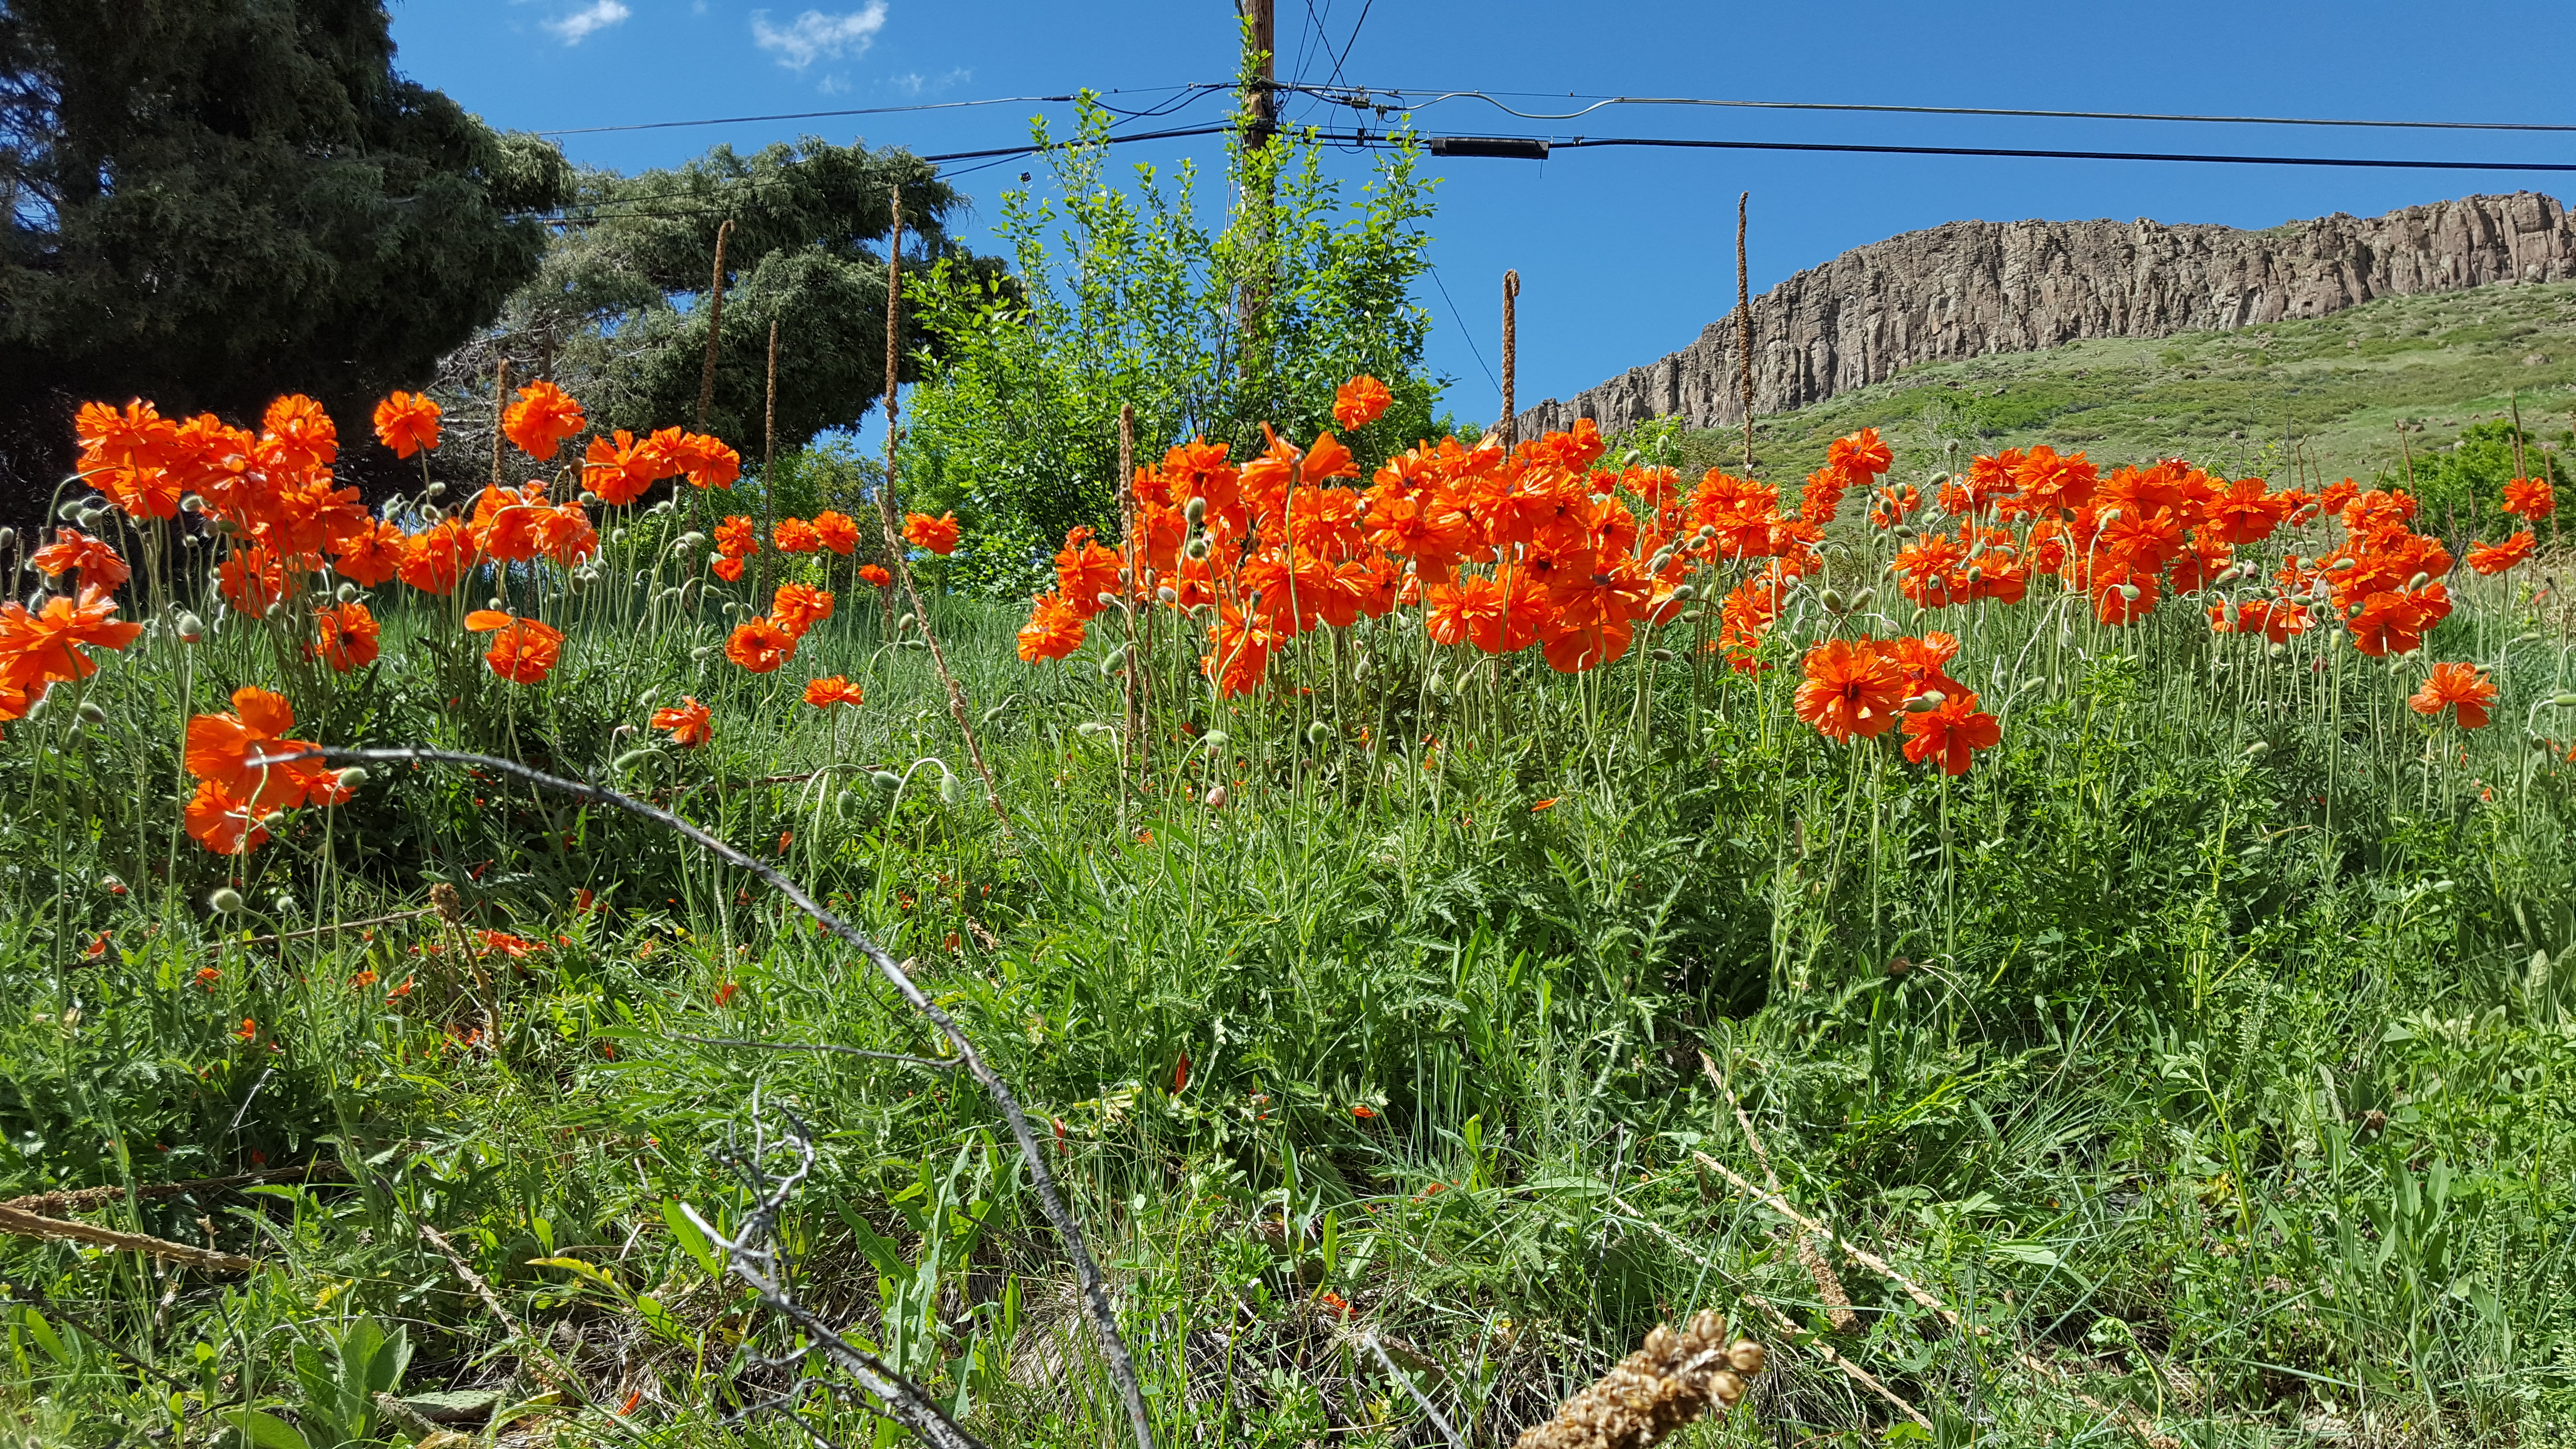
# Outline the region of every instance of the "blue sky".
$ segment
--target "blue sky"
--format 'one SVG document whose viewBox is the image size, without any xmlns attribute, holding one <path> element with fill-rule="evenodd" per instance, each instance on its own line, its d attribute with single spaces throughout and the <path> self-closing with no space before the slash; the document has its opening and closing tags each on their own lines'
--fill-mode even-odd
<svg viewBox="0 0 2576 1449">
<path fill-rule="evenodd" d="M 1568 94 L 2535 123 L 2569 122 L 2548 100 L 2576 57 L 2576 6 L 2510 1 L 2451 12 L 2391 4 L 1663 4 L 1279 0 L 1280 76 L 1405 90 L 1485 89 L 1525 112 L 1569 111 Z M 1520 398 L 1563 396 L 1685 344 L 1732 304 L 1735 195 L 1752 192 L 1751 262 L 1755 291 L 1850 247 L 1954 219 L 2134 217 L 2259 227 L 2340 210 L 2361 215 L 2477 191 L 2576 194 L 2576 175 L 1600 149 L 1560 152 L 1549 161 L 1437 160 L 1436 287 L 1423 293 L 1436 322 L 1431 356 L 1461 417 L 1490 418 L 1500 272 L 1520 270 Z M 502 127 L 543 131 L 746 115 L 1103 90 L 1121 105 L 1152 105 L 1183 84 L 1229 79 L 1236 35 L 1229 0 L 1139 0 L 1106 7 L 920 0 L 823 0 L 820 8 L 713 0 L 393 0 L 399 67 Z M 2576 162 L 2576 133 L 2428 132 L 1619 106 L 1575 121 L 1525 121 L 1471 98 L 1416 111 L 1424 133 L 1673 136 L 1767 140 Z M 574 160 L 629 170 L 678 162 L 721 140 L 743 149 L 804 134 L 937 154 L 1023 141 L 1030 115 L 1069 109 L 1024 103 L 858 117 L 564 135 Z M 959 230 L 979 245 L 1022 161 L 960 178 L 975 207 Z M 1221 137 L 1123 147 L 1123 160 L 1220 162 Z M 1211 95 L 1151 127 L 1221 120 L 1226 101 Z M 1343 109 L 1297 100 L 1288 117 L 1347 125 Z"/>
</svg>

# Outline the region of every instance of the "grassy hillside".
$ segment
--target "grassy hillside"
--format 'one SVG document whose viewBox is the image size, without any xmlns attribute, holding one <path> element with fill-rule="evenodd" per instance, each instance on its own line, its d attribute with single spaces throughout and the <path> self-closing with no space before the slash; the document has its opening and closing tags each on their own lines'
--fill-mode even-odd
<svg viewBox="0 0 2576 1449">
<path fill-rule="evenodd" d="M 2318 319 L 2164 338 L 2091 340 L 2044 351 L 1919 365 L 1883 382 L 1798 411 L 1756 421 L 1756 452 L 1764 476 L 1795 476 L 1821 463 L 1827 441 L 1863 426 L 1875 426 L 1918 459 L 2048 442 L 2062 451 L 2080 447 L 2105 465 L 2179 455 L 2234 476 L 2287 474 L 2297 465 L 2334 478 L 2403 477 L 2410 451 L 2419 467 L 2477 423 L 2502 418 L 2518 394 L 2526 431 L 2564 447 L 2576 407 L 2576 282 L 2386 299 Z M 1741 459 L 1741 435 L 1722 431 L 1688 434 L 1685 455 L 1702 466 Z"/>
</svg>

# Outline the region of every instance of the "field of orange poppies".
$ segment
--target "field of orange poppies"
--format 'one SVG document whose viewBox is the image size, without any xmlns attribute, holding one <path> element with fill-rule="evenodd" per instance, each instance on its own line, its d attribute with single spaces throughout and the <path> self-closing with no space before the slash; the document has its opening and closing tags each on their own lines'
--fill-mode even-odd
<svg viewBox="0 0 2576 1449">
<path fill-rule="evenodd" d="M 877 490 L 859 511 L 780 516 L 729 446 L 683 429 L 600 435 L 550 382 L 516 392 L 489 460 L 444 451 L 438 404 L 400 392 L 359 420 L 290 396 L 256 420 L 163 417 L 145 400 L 80 412 L 81 471 L 44 534 L 0 542 L 0 812 L 6 812 L 0 1267 L 13 1361 L 0 1432 L 28 1444 L 374 1442 L 888 1444 L 899 1436 L 722 1260 L 722 1240 L 771 1234 L 770 1275 L 982 1443 L 1103 1443 L 1131 1434 L 1082 1271 L 1094 1259 L 1157 1443 L 1504 1444 L 1663 1323 L 1709 1309 L 1770 1346 L 1769 1371 L 1688 1442 L 2565 1443 L 2575 1419 L 2576 645 L 2546 461 L 2439 529 L 2398 481 L 2248 476 L 2030 447 L 1945 470 L 1859 431 L 1802 483 L 1677 470 L 1591 428 L 1519 441 L 1382 437 L 1388 389 L 1355 377 L 1318 437 L 1158 445 L 1053 559 L 1054 588 L 1008 610 L 940 588 L 960 527 Z M 419 464 L 419 488 L 370 506 L 334 472 L 361 447 Z M 774 1212 L 763 1201 L 784 1133 L 812 1158 Z M 1018 1108 L 958 1068 L 968 1041 Z M 1086 1250 L 1045 1209 L 1061 1189 Z"/>
</svg>

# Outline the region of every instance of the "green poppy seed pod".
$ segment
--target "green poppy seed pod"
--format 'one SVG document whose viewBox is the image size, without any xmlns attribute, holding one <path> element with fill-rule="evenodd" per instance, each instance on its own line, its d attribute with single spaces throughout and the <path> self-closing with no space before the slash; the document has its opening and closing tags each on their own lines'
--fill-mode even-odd
<svg viewBox="0 0 2576 1449">
<path fill-rule="evenodd" d="M 903 783 L 902 777 L 892 772 L 880 770 L 871 773 L 870 781 L 876 788 L 890 794 L 900 789 Z"/>
<path fill-rule="evenodd" d="M 363 766 L 350 766 L 337 772 L 337 779 L 343 789 L 354 789 L 366 781 L 369 775 Z"/>
<path fill-rule="evenodd" d="M 955 805 L 962 799 L 964 791 L 961 779 L 952 772 L 943 770 L 938 787 L 939 795 L 944 804 Z"/>
<path fill-rule="evenodd" d="M 1210 789 L 1205 798 L 1209 808 L 1224 809 L 1231 797 L 1225 786 L 1219 785 Z"/>
<path fill-rule="evenodd" d="M 2124 583 L 2118 586 L 2117 591 L 2125 601 L 2134 602 L 2142 596 L 2142 591 L 2137 585 Z"/>
<path fill-rule="evenodd" d="M 1838 613 L 1843 612 L 1846 607 L 1844 599 L 1838 590 L 1827 588 L 1819 596 L 1819 600 L 1823 607 L 1830 611 Z"/>
<path fill-rule="evenodd" d="M 855 791 L 845 788 L 837 792 L 834 803 L 836 815 L 846 816 L 854 807 L 858 798 Z"/>
<path fill-rule="evenodd" d="M 1220 751 L 1231 742 L 1231 737 L 1227 732 L 1220 730 L 1209 730 L 1201 738 L 1200 742 L 1211 754 Z"/>
<path fill-rule="evenodd" d="M 205 626 L 202 620 L 192 612 L 182 610 L 174 616 L 173 623 L 175 635 L 182 643 L 193 644 L 201 641 L 205 633 Z"/>
<path fill-rule="evenodd" d="M 1183 513 L 1187 523 L 1193 527 L 1203 524 L 1207 512 L 1206 502 L 1203 497 L 1192 497 L 1184 505 Z"/>
<path fill-rule="evenodd" d="M 1333 731 L 1325 721 L 1317 720 L 1311 724 L 1306 732 L 1309 743 L 1318 747 L 1328 744 L 1333 738 Z"/>
<path fill-rule="evenodd" d="M 234 914 L 244 909 L 245 902 L 239 891 L 230 887 L 222 887 L 211 893 L 207 903 L 212 910 L 219 914 Z"/>
</svg>

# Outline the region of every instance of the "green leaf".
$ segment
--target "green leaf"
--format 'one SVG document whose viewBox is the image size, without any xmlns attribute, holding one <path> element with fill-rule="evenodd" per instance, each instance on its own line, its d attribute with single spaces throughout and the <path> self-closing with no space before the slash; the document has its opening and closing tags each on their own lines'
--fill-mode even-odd
<svg viewBox="0 0 2576 1449">
<path fill-rule="evenodd" d="M 231 1422 L 257 1449 L 312 1449 L 305 1437 L 293 1427 L 274 1416 L 259 1410 L 241 1410 L 231 1416 Z"/>
<path fill-rule="evenodd" d="M 724 1270 L 706 1236 L 690 1218 L 676 1199 L 664 1201 L 661 1211 L 663 1219 L 678 1244 L 712 1277 L 721 1279 Z"/>
</svg>

